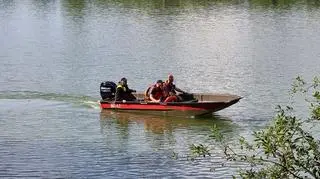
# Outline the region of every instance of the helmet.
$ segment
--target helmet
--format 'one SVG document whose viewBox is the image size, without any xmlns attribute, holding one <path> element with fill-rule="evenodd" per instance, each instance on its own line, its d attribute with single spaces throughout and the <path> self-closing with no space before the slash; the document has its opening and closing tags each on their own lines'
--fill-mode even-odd
<svg viewBox="0 0 320 179">
<path fill-rule="evenodd" d="M 121 78 L 121 80 L 119 81 L 127 82 L 127 79 L 125 78 Z"/>
</svg>

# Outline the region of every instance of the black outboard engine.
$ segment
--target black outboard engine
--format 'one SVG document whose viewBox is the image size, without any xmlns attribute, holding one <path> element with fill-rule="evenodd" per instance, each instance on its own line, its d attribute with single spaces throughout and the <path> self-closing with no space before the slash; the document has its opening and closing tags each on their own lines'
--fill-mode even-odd
<svg viewBox="0 0 320 179">
<path fill-rule="evenodd" d="M 110 81 L 105 81 L 100 84 L 100 94 L 103 100 L 113 100 L 115 99 L 116 87 L 117 86 L 114 82 Z"/>
</svg>

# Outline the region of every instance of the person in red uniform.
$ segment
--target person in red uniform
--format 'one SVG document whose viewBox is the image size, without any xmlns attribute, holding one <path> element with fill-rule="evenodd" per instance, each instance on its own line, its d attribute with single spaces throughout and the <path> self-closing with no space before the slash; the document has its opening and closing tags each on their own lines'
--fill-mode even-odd
<svg viewBox="0 0 320 179">
<path fill-rule="evenodd" d="M 155 85 L 151 86 L 152 87 L 148 89 L 146 93 L 147 93 L 147 98 L 148 96 L 150 101 L 151 100 L 153 102 L 162 102 L 164 99 L 163 82 L 162 80 L 158 80 Z"/>
<path fill-rule="evenodd" d="M 187 93 L 182 90 L 176 87 L 177 86 L 173 83 L 174 79 L 173 75 L 171 73 L 168 77 L 168 79 L 164 84 L 164 92 L 165 98 L 164 102 L 175 102 L 183 100 L 178 97 L 180 96 L 177 96 L 177 92 L 183 93 Z"/>
</svg>

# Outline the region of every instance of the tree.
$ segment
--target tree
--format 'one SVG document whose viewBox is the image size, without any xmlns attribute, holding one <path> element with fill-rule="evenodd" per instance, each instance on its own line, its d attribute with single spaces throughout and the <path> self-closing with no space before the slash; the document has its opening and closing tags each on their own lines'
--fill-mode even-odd
<svg viewBox="0 0 320 179">
<path fill-rule="evenodd" d="M 239 139 L 240 147 L 241 151 L 237 151 L 227 144 L 223 136 L 215 126 L 212 131 L 213 133 L 212 137 L 220 144 L 227 159 L 228 160 L 245 162 L 249 164 L 249 169 L 242 169 L 239 173 L 240 177 L 245 178 L 316 178 L 320 178 L 320 141 L 308 131 L 307 127 L 311 122 L 315 125 L 319 126 L 320 114 L 320 94 L 319 90 L 320 84 L 320 79 L 317 77 L 314 78 L 312 83 L 306 83 L 301 77 L 297 77 L 292 86 L 292 95 L 302 94 L 310 108 L 310 115 L 308 115 L 307 119 L 300 119 L 295 116 L 293 112 L 293 108 L 288 106 L 284 108 L 280 106 L 277 107 L 277 114 L 274 118 L 271 124 L 264 129 L 253 133 L 254 139 L 251 143 L 247 141 L 243 137 Z M 193 148 L 198 147 L 197 151 L 202 151 L 200 146 L 193 146 Z"/>
</svg>

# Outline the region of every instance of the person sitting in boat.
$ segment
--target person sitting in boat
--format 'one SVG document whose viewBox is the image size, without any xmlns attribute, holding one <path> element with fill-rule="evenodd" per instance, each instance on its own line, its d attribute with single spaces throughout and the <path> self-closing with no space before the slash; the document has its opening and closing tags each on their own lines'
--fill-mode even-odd
<svg viewBox="0 0 320 179">
<path fill-rule="evenodd" d="M 169 76 L 168 74 L 168 79 L 164 84 L 164 91 L 166 99 L 164 102 L 174 102 L 181 101 L 183 100 L 179 95 L 178 97 L 177 92 L 179 92 L 184 94 L 187 93 L 182 90 L 176 87 L 177 86 L 173 83 L 174 79 L 173 75 L 171 73 Z"/>
<path fill-rule="evenodd" d="M 166 89 L 166 91 L 167 89 L 169 93 L 170 92 L 174 94 L 176 94 L 176 92 L 185 93 L 186 93 L 186 92 L 176 87 L 176 85 L 172 82 L 174 82 L 174 78 L 172 74 L 170 74 L 169 76 L 168 74 L 168 79 L 166 80 L 164 85 Z"/>
<path fill-rule="evenodd" d="M 147 89 L 146 94 L 146 100 L 149 100 L 153 102 L 162 102 L 164 99 L 163 82 L 162 80 L 158 80 L 155 84 Z"/>
<path fill-rule="evenodd" d="M 131 101 L 135 101 L 136 99 L 136 98 L 132 93 L 132 92 L 136 92 L 136 90 L 133 90 L 129 88 L 127 84 L 127 80 L 126 78 L 122 78 L 118 84 L 116 90 L 115 97 L 116 101 L 124 101 L 122 100 Z"/>
</svg>

